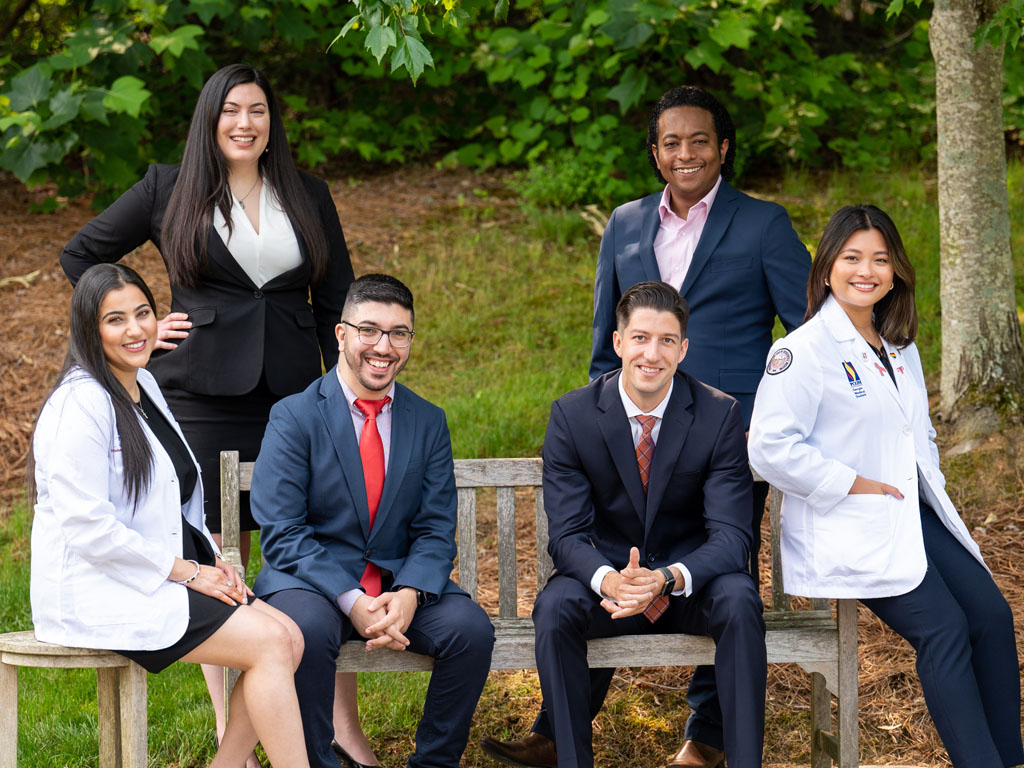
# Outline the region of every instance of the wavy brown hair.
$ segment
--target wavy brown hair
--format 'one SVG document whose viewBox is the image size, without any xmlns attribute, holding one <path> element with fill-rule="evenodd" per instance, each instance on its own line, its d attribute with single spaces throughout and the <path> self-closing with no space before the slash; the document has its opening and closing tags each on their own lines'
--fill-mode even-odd
<svg viewBox="0 0 1024 768">
<path fill-rule="evenodd" d="M 326 274 L 329 263 L 328 247 L 323 225 L 316 215 L 316 208 L 294 164 L 287 141 L 279 106 L 269 82 L 260 70 L 244 64 L 233 64 L 219 70 L 211 76 L 202 89 L 194 111 L 184 151 L 180 172 L 169 200 L 162 228 L 161 250 L 166 261 L 171 282 L 188 287 L 198 287 L 207 256 L 207 241 L 215 207 L 220 209 L 230 229 L 232 204 L 227 163 L 217 144 L 216 131 L 224 101 L 231 89 L 238 85 L 252 83 L 261 88 L 266 96 L 270 125 L 267 149 L 259 158 L 259 173 L 273 189 L 293 227 L 304 243 L 311 264 L 313 285 L 319 283 Z"/>
<path fill-rule="evenodd" d="M 881 337 L 897 348 L 905 348 L 915 340 L 918 323 L 914 296 L 916 281 L 915 271 L 907 255 L 903 242 L 893 221 L 885 212 L 873 205 L 862 204 L 842 207 L 831 217 L 820 239 L 809 275 L 807 293 L 808 301 L 805 322 L 819 311 L 832 290 L 826 283 L 836 259 L 851 236 L 862 230 L 878 230 L 884 239 L 894 271 L 894 288 L 874 305 L 874 325 Z"/>
</svg>

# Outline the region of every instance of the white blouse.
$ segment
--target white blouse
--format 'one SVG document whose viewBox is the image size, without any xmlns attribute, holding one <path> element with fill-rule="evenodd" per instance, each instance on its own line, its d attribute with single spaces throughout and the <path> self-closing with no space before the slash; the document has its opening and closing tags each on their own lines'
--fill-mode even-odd
<svg viewBox="0 0 1024 768">
<path fill-rule="evenodd" d="M 256 232 L 237 199 L 232 195 L 233 204 L 231 209 L 233 229 L 229 234 L 227 222 L 217 206 L 214 210 L 214 226 L 231 254 L 257 287 L 261 287 L 280 275 L 299 266 L 303 261 L 297 238 L 290 222 L 272 188 L 264 182 L 259 192 L 260 232 Z"/>
</svg>

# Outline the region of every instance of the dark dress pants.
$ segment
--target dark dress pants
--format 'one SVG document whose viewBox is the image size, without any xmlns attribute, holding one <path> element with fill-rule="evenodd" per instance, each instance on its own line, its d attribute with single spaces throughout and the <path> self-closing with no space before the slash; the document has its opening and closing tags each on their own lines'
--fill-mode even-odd
<svg viewBox="0 0 1024 768">
<path fill-rule="evenodd" d="M 724 748 L 722 710 L 717 691 L 714 667 L 704 665 L 695 668 L 692 676 L 687 695 L 687 702 L 691 710 L 685 729 L 685 738 L 695 740 L 720 749 Z M 769 491 L 769 483 L 756 481 L 753 485 L 752 529 L 753 543 L 750 556 L 750 567 L 756 588 L 760 585 L 758 561 L 761 538 L 761 524 Z"/>
<path fill-rule="evenodd" d="M 566 575 L 555 575 L 537 598 L 533 611 L 538 669 L 544 702 L 533 730 L 555 740 L 559 768 L 589 768 L 593 767 L 592 720 L 602 706 L 614 669 L 588 669 L 587 639 L 632 634 L 681 633 L 712 636 L 716 642 L 715 667 L 717 689 L 725 715 L 724 744 L 730 768 L 760 768 L 763 742 L 766 674 L 765 628 L 761 603 L 749 574 L 736 573 L 719 576 L 689 598 L 672 597 L 667 611 L 654 624 L 642 615 L 613 620 L 590 587 Z"/>
<path fill-rule="evenodd" d="M 1019 670 L 1011 610 L 988 572 L 951 534 L 930 507 L 922 504 L 921 517 L 928 568 L 921 584 L 905 595 L 862 600 L 871 611 L 910 643 L 917 653 L 916 666 L 931 717 L 955 768 L 991 768 L 1024 764 L 1021 735 Z"/>
<path fill-rule="evenodd" d="M 485 612 L 465 595 L 447 594 L 434 603 L 419 608 L 405 634 L 410 642 L 408 651 L 431 656 L 435 660 L 422 715 L 416 734 L 416 750 L 407 763 L 410 768 L 457 768 L 468 739 L 470 723 L 489 670 L 494 638 L 493 628 Z M 355 634 L 352 624 L 335 605 L 320 593 L 296 589 L 280 591 L 266 597 L 267 602 L 287 614 L 298 624 L 304 636 L 305 650 L 295 678 L 310 768 L 337 768 L 338 762 L 330 747 L 334 732 L 332 720 L 334 695 L 335 663 L 341 643 Z"/>
</svg>

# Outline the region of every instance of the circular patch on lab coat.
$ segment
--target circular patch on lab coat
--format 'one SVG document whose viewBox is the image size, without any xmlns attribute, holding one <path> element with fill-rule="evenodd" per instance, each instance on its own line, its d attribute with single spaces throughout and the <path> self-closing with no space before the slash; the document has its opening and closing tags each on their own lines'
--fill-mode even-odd
<svg viewBox="0 0 1024 768">
<path fill-rule="evenodd" d="M 779 348 L 773 355 L 769 361 L 766 368 L 766 373 L 770 375 L 775 375 L 785 371 L 790 367 L 793 357 L 791 351 L 785 348 Z"/>
</svg>

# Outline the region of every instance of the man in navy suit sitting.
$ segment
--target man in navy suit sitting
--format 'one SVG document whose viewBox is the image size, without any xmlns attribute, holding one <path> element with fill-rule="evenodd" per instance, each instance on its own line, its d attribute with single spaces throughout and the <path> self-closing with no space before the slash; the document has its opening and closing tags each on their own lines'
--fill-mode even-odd
<svg viewBox="0 0 1024 768">
<path fill-rule="evenodd" d="M 468 738 L 470 722 L 489 670 L 494 631 L 484 611 L 450 580 L 455 552 L 457 500 L 450 437 L 443 411 L 394 381 L 408 359 L 414 335 L 413 294 L 399 281 L 387 275 L 365 275 L 352 283 L 336 331 L 340 352 L 338 366 L 303 391 L 274 405 L 252 480 L 252 510 L 262 529 L 263 568 L 255 583 L 255 593 L 293 618 L 304 633 L 305 651 L 295 677 L 311 768 L 337 768 L 338 760 L 332 751 L 335 661 L 341 643 L 355 635 L 365 638 L 367 650 L 390 648 L 430 655 L 435 662 L 409 768 L 457 767 Z"/>
</svg>

